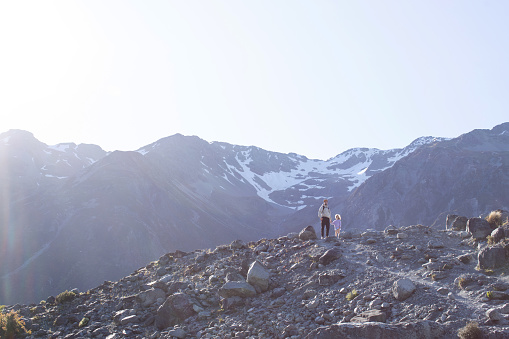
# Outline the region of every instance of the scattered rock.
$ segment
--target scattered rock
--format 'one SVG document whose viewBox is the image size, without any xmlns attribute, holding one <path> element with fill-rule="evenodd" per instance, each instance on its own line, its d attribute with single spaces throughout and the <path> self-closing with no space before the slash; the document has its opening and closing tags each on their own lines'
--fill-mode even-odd
<svg viewBox="0 0 509 339">
<path fill-rule="evenodd" d="M 386 322 L 386 313 L 380 310 L 370 310 L 363 312 L 356 316 L 351 319 L 350 322 L 355 323 L 376 322 Z"/>
<path fill-rule="evenodd" d="M 497 246 L 487 247 L 483 249 L 479 252 L 478 257 L 479 267 L 483 269 L 491 269 L 501 267 L 507 263 L 506 258 L 506 251 L 502 246 L 496 245 Z"/>
<path fill-rule="evenodd" d="M 317 239 L 317 236 L 314 228 L 312 227 L 314 226 L 307 226 L 306 228 L 302 230 L 299 234 L 299 238 L 304 241 Z"/>
<path fill-rule="evenodd" d="M 397 300 L 402 301 L 406 299 L 412 295 L 416 289 L 415 285 L 411 280 L 407 278 L 403 278 L 398 280 L 394 283 L 392 291 L 393 295 Z"/>
<path fill-rule="evenodd" d="M 177 324 L 182 322 L 186 319 L 192 316 L 195 312 L 191 303 L 187 295 L 182 293 L 175 293 L 166 299 L 163 305 L 161 305 L 157 311 L 155 319 L 155 326 L 161 330 L 166 328 Z"/>
<path fill-rule="evenodd" d="M 341 257 L 341 253 L 339 249 L 334 248 L 326 251 L 319 259 L 319 263 L 323 265 L 327 265 Z"/>
<path fill-rule="evenodd" d="M 477 218 L 470 218 L 467 223 L 466 230 L 472 234 L 472 238 L 477 239 L 485 239 L 487 236 L 491 234 L 492 230 L 492 229 L 489 223 L 485 219 Z"/>
<path fill-rule="evenodd" d="M 235 297 L 235 296 L 243 298 L 248 297 L 252 297 L 256 295 L 256 291 L 254 287 L 246 282 L 242 282 L 233 281 L 225 283 L 219 290 L 218 293 L 223 298 Z"/>
<path fill-rule="evenodd" d="M 247 282 L 253 286 L 258 286 L 261 290 L 263 292 L 267 291 L 269 284 L 270 274 L 268 270 L 258 261 L 254 261 L 251 265 L 248 272 L 247 277 Z"/>
<path fill-rule="evenodd" d="M 451 215 L 447 215 L 446 220 L 446 230 L 459 230 L 457 229 L 453 229 L 452 226 L 453 222 L 458 218 L 458 215 L 452 214 Z M 466 219 L 465 221 L 465 228 L 466 226 Z"/>
<path fill-rule="evenodd" d="M 451 226 L 452 231 L 453 230 L 460 231 L 468 231 L 467 228 L 468 217 L 460 216 L 454 220 Z"/>
</svg>

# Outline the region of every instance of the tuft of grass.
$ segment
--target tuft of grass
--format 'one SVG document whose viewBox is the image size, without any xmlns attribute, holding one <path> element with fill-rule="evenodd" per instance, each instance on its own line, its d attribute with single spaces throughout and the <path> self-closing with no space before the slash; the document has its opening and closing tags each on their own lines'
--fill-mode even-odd
<svg viewBox="0 0 509 339">
<path fill-rule="evenodd" d="M 356 289 L 354 289 L 346 295 L 346 299 L 349 301 L 353 300 L 353 299 L 359 295 L 359 294 Z"/>
<path fill-rule="evenodd" d="M 73 292 L 67 291 L 66 289 L 66 291 L 59 294 L 56 298 L 56 302 L 59 304 L 60 304 L 71 301 L 72 300 L 76 297 L 76 294 Z"/>
<path fill-rule="evenodd" d="M 458 287 L 459 285 L 460 289 L 464 290 L 468 284 L 469 282 L 469 280 L 463 277 L 461 278 L 459 278 L 458 283 Z"/>
<path fill-rule="evenodd" d="M 89 322 L 89 318 L 85 317 L 83 317 L 81 321 L 79 323 L 79 328 L 81 328 L 87 326 L 88 322 Z"/>
<path fill-rule="evenodd" d="M 0 338 L 13 339 L 20 337 L 24 337 L 26 333 L 27 334 L 31 334 L 31 331 L 28 331 L 25 327 L 25 323 L 17 312 L 11 311 L 7 314 L 0 313 Z"/>
<path fill-rule="evenodd" d="M 494 245 L 495 243 L 494 237 L 490 235 L 489 234 L 486 238 L 487 240 L 487 244 L 490 245 Z"/>
<path fill-rule="evenodd" d="M 502 219 L 502 212 L 498 210 L 496 211 L 492 211 L 486 218 L 487 221 L 492 225 L 496 227 L 502 226 L 504 222 Z"/>
<path fill-rule="evenodd" d="M 478 323 L 476 322 L 468 322 L 466 325 L 458 330 L 458 337 L 462 339 L 481 339 L 483 338 L 483 334 L 482 330 L 478 327 Z"/>
</svg>

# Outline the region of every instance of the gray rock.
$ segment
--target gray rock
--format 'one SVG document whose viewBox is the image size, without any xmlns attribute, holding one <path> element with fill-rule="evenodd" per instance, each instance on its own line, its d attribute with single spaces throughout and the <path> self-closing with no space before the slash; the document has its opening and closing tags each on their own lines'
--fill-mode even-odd
<svg viewBox="0 0 509 339">
<path fill-rule="evenodd" d="M 305 338 L 308 339 L 321 339 L 344 338 L 357 338 L 361 339 L 368 338 L 415 338 L 426 339 L 443 338 L 446 330 L 442 325 L 432 321 L 421 321 L 416 322 L 389 324 L 371 322 L 363 323 L 339 323 L 328 326 L 319 327 L 311 331 Z"/>
<path fill-rule="evenodd" d="M 321 256 L 319 258 L 318 262 L 323 265 L 327 265 L 333 261 L 338 259 L 341 257 L 341 253 L 339 249 L 334 248 L 328 250 Z"/>
<path fill-rule="evenodd" d="M 277 288 L 276 288 L 272 291 L 271 296 L 273 298 L 278 298 L 285 294 L 287 289 L 279 287 Z"/>
<path fill-rule="evenodd" d="M 317 236 L 315 230 L 313 226 L 307 226 L 306 228 L 302 230 L 299 234 L 299 239 L 304 240 L 302 241 L 317 239 Z"/>
<path fill-rule="evenodd" d="M 300 334 L 300 333 L 298 329 L 294 324 L 290 324 L 284 328 L 282 335 L 284 339 L 285 338 L 295 336 L 299 336 Z"/>
<path fill-rule="evenodd" d="M 391 225 L 390 225 L 385 228 L 384 232 L 389 235 L 394 235 L 398 234 L 398 230 L 395 226 Z"/>
<path fill-rule="evenodd" d="M 460 231 L 466 231 L 467 221 L 468 223 L 468 218 L 464 217 L 465 216 L 460 216 L 455 219 L 451 225 L 451 230 Z"/>
<path fill-rule="evenodd" d="M 493 241 L 496 243 L 500 242 L 501 240 L 505 238 L 505 230 L 501 227 L 499 227 L 492 231 L 491 236 L 493 237 Z"/>
<path fill-rule="evenodd" d="M 503 317 L 499 310 L 494 308 L 486 311 L 486 316 L 492 321 L 497 322 L 503 319 Z"/>
<path fill-rule="evenodd" d="M 243 241 L 241 240 L 234 240 L 230 245 L 230 249 L 240 249 L 245 248 L 245 245 Z"/>
<path fill-rule="evenodd" d="M 394 283 L 392 291 L 393 295 L 397 300 L 402 301 L 406 299 L 412 295 L 416 289 L 415 285 L 411 280 L 407 278 L 403 278 L 398 280 Z"/>
<path fill-rule="evenodd" d="M 169 331 L 168 334 L 172 337 L 178 338 L 181 339 L 185 338 L 187 334 L 182 328 L 176 328 L 174 329 Z"/>
<path fill-rule="evenodd" d="M 243 276 L 240 273 L 236 272 L 228 272 L 225 278 L 225 281 L 228 282 L 232 281 L 245 282 L 245 280 Z"/>
<path fill-rule="evenodd" d="M 138 323 L 139 321 L 139 317 L 136 315 L 129 315 L 120 319 L 120 324 L 122 325 L 126 325 L 130 323 Z"/>
<path fill-rule="evenodd" d="M 295 232 L 292 232 L 288 233 L 286 237 L 290 240 L 296 239 L 299 238 L 299 234 Z"/>
<path fill-rule="evenodd" d="M 364 312 L 363 312 L 358 315 L 353 317 L 350 321 L 350 322 L 355 323 L 376 322 L 386 322 L 387 317 L 385 312 L 384 312 L 380 310 L 369 310 Z"/>
<path fill-rule="evenodd" d="M 489 223 L 485 219 L 477 218 L 470 218 L 467 223 L 466 230 L 471 233 L 473 238 L 476 239 L 484 239 L 489 235 L 491 234 L 492 230 L 492 229 Z"/>
<path fill-rule="evenodd" d="M 452 225 L 454 221 L 457 217 L 458 219 L 458 215 L 452 214 L 451 215 L 447 215 L 446 222 L 446 230 L 448 230 L 452 229 Z"/>
<path fill-rule="evenodd" d="M 155 320 L 155 325 L 160 331 L 170 326 L 173 326 L 184 321 L 186 319 L 195 314 L 193 307 L 193 305 L 190 301 L 187 295 L 183 293 L 175 293 L 166 299 L 166 301 L 159 308 L 156 315 Z"/>
<path fill-rule="evenodd" d="M 460 254 L 457 258 L 459 261 L 465 264 L 469 264 L 473 259 L 473 255 L 469 253 L 461 255 Z"/>
<path fill-rule="evenodd" d="M 256 291 L 253 286 L 246 282 L 239 282 L 234 281 L 225 283 L 219 290 L 218 293 L 221 297 L 226 298 L 238 296 L 243 298 L 248 297 L 252 297 L 256 295 Z"/>
<path fill-rule="evenodd" d="M 166 295 L 164 291 L 158 288 L 152 288 L 148 290 L 140 293 L 136 296 L 136 299 L 143 307 L 147 307 L 152 305 L 156 303 L 157 299 L 162 298 L 166 298 Z"/>
<path fill-rule="evenodd" d="M 332 271 L 325 272 L 320 274 L 318 278 L 318 281 L 320 286 L 329 286 L 335 284 L 339 279 L 346 277 L 343 273 L 332 270 Z"/>
<path fill-rule="evenodd" d="M 236 296 L 232 297 L 231 297 L 220 299 L 219 303 L 222 309 L 227 310 L 235 309 L 237 307 L 243 306 L 245 303 L 244 299 L 240 297 Z"/>
<path fill-rule="evenodd" d="M 479 267 L 482 269 L 491 269 L 500 267 L 504 266 L 507 262 L 506 257 L 506 251 L 501 245 L 497 245 L 492 247 L 487 247 L 479 251 L 478 257 Z"/>
<path fill-rule="evenodd" d="M 251 265 L 248 271 L 247 278 L 247 282 L 254 287 L 259 286 L 262 292 L 267 291 L 269 285 L 270 275 L 269 271 L 258 261 L 254 261 Z"/>
<path fill-rule="evenodd" d="M 438 249 L 443 248 L 445 247 L 442 241 L 437 240 L 433 239 L 428 242 L 428 248 L 433 249 Z"/>
<path fill-rule="evenodd" d="M 496 300 L 509 300 L 509 294 L 504 292 L 498 291 L 489 291 L 488 294 L 489 299 Z"/>
</svg>

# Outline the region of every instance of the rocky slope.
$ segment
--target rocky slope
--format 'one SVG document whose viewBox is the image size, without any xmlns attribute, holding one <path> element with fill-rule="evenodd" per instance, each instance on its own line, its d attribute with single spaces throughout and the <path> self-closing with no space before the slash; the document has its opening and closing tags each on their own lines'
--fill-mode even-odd
<svg viewBox="0 0 509 339">
<path fill-rule="evenodd" d="M 240 240 L 211 249 L 168 253 L 117 282 L 108 281 L 88 291 L 74 291 L 48 298 L 38 304 L 6 306 L 3 311 L 17 311 L 23 316 L 32 338 L 335 338 L 452 338 L 470 321 L 476 321 L 485 338 L 506 338 L 509 334 L 509 280 L 507 276 L 508 244 L 505 239 L 507 225 L 495 229 L 498 235 L 487 244 L 486 237 L 494 226 L 480 219 L 454 216 L 447 219 L 447 229 L 437 230 L 427 226 L 417 225 L 398 228 L 390 226 L 383 231 L 369 230 L 360 234 L 348 229 L 343 230 L 340 238 L 317 239 L 313 227 L 275 239 L 265 239 L 246 243 Z M 502 247 L 495 257 L 481 254 Z"/>
<path fill-rule="evenodd" d="M 504 123 L 490 130 L 476 130 L 453 139 L 427 145 L 418 149 L 396 163 L 391 168 L 371 177 L 336 208 L 348 222 L 359 227 L 383 229 L 390 224 L 401 226 L 416 223 L 432 225 L 437 221 L 439 225 L 444 216 L 451 213 L 471 215 L 485 215 L 496 208 L 509 209 L 509 127 L 509 123 Z"/>
<path fill-rule="evenodd" d="M 509 209 L 508 183 L 509 163 L 509 124 L 505 123 L 490 130 L 477 130 L 450 140 L 428 137 L 420 138 L 404 149 L 386 150 L 359 148 L 349 150 L 326 161 L 314 160 L 295 154 L 283 154 L 252 147 L 239 146 L 178 135 L 171 136 L 131 152 L 105 152 L 99 146 L 67 144 L 48 146 L 25 131 L 10 131 L 0 135 L 0 203 L 3 207 L 0 211 L 0 303 L 33 302 L 71 287 L 86 290 L 104 280 L 117 280 L 153 258 L 172 251 L 211 247 L 237 239 L 248 241 L 263 237 L 270 238 L 300 229 L 306 225 L 317 225 L 316 211 L 323 198 L 328 197 L 333 212 L 342 214 L 344 224 L 359 230 L 370 228 L 382 230 L 389 224 L 400 226 L 420 223 L 432 225 L 449 213 L 476 215 L 498 208 Z"/>
<path fill-rule="evenodd" d="M 385 151 L 365 149 L 350 150 L 328 161 L 313 160 L 294 154 L 281 154 L 260 149 L 217 142 L 209 143 L 199 138 L 176 135 L 159 140 L 134 152 L 105 152 L 99 146 L 67 144 L 49 146 L 39 141 L 29 132 L 14 130 L 0 135 L 0 179 L 1 189 L 0 232 L 2 239 L 0 269 L 0 303 L 32 302 L 71 286 L 86 290 L 104 280 L 116 280 L 152 259 L 170 251 L 210 247 L 236 239 L 250 240 L 282 234 L 282 222 L 297 210 L 313 209 L 321 198 L 331 195 L 338 197 L 348 194 L 371 175 L 393 165 L 396 161 L 430 141 L 423 137 L 402 150 Z M 290 229 L 296 229 L 306 224 L 301 221 L 291 224 Z M 36 280 L 38 286 L 29 286 Z"/>
</svg>

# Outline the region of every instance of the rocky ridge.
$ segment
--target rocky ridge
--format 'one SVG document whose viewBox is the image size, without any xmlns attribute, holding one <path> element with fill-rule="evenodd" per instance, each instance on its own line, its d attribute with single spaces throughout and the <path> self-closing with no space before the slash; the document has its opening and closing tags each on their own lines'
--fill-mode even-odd
<svg viewBox="0 0 509 339">
<path fill-rule="evenodd" d="M 468 321 L 477 321 L 485 338 L 503 338 L 509 335 L 509 282 L 505 266 L 486 261 L 484 270 L 479 268 L 482 251 L 496 247 L 508 248 L 503 235 L 498 235 L 499 244 L 494 244 L 493 238 L 473 238 L 474 225 L 480 224 L 463 217 L 449 215 L 445 230 L 438 231 L 421 224 L 398 228 L 390 226 L 383 231 L 369 230 L 360 234 L 344 231 L 340 238 L 317 239 L 314 228 L 310 226 L 300 232 L 277 238 L 245 243 L 239 240 L 212 249 L 169 253 L 116 282 L 108 281 L 86 292 L 69 291 L 36 304 L 6 306 L 2 312 L 17 311 L 23 318 L 32 338 L 319 338 L 453 338 Z M 503 251 L 504 263 L 508 256 Z"/>
</svg>

